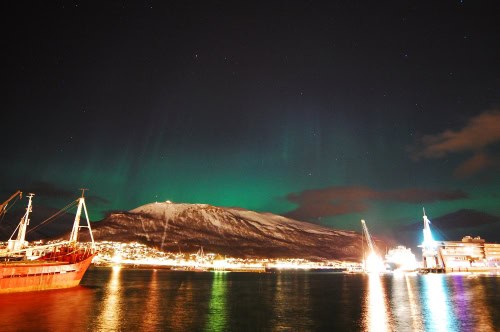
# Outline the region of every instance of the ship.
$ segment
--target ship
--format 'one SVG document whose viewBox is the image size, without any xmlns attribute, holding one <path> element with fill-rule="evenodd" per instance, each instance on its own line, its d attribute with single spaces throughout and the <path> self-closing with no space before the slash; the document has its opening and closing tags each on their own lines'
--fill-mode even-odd
<svg viewBox="0 0 500 332">
<path fill-rule="evenodd" d="M 32 201 L 34 194 L 28 194 L 28 204 L 26 211 L 19 224 L 4 248 L 0 248 L 0 293 L 10 293 L 40 291 L 75 287 L 79 285 L 97 252 L 91 229 L 83 191 L 81 197 L 67 205 L 64 210 L 78 206 L 69 240 L 57 241 L 44 245 L 40 244 L 33 245 L 25 241 L 28 226 L 32 209 Z M 91 242 L 82 243 L 78 242 L 78 235 L 81 228 L 87 228 L 90 235 Z M 86 225 L 80 225 L 82 210 L 84 213 L 87 221 Z M 5 209 L 5 202 L 0 207 Z M 60 214 L 63 210 L 55 214 Z"/>
<path fill-rule="evenodd" d="M 416 271 L 418 267 L 416 259 L 410 248 L 406 248 L 405 246 L 400 245 L 393 248 L 389 249 L 385 257 L 385 264 L 387 269 L 391 271 L 400 271 L 407 272 Z"/>
</svg>

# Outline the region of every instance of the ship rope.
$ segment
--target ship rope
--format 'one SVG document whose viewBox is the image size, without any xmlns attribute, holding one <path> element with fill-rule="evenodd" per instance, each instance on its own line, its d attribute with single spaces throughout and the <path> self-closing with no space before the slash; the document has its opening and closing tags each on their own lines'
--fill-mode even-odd
<svg viewBox="0 0 500 332">
<path fill-rule="evenodd" d="M 0 216 L 1 214 L 0 221 L 0 225 L 4 219 L 5 216 L 10 209 L 18 202 L 20 198 L 17 196 L 13 202 L 12 203 L 12 204 L 6 206 L 3 211 L 0 211 Z"/>
<path fill-rule="evenodd" d="M 9 239 L 9 242 L 11 240 L 14 235 L 14 233 L 15 235 L 17 231 L 20 225 L 21 224 L 18 224 L 14 231 Z"/>
<path fill-rule="evenodd" d="M 78 200 L 75 200 L 60 210 L 56 213 L 40 223 L 37 226 L 33 227 L 26 232 L 27 234 L 32 232 L 43 226 L 52 222 L 58 218 L 64 213 L 65 213 L 70 209 L 74 207 L 78 202 Z"/>
</svg>

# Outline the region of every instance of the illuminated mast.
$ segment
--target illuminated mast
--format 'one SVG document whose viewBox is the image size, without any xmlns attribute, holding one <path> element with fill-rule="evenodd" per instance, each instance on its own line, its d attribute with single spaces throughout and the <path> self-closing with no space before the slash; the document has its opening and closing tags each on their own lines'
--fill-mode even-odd
<svg viewBox="0 0 500 332">
<path fill-rule="evenodd" d="M 369 249 L 369 253 L 364 263 L 366 272 L 381 272 L 384 270 L 384 266 L 382 260 L 377 254 L 371 237 L 365 222 L 365 220 L 361 220 L 363 231 Z"/>
<path fill-rule="evenodd" d="M 427 249 L 435 248 L 435 242 L 434 242 L 430 228 L 430 222 L 425 213 L 425 208 L 423 208 L 423 215 L 424 225 L 423 234 L 424 238 L 423 243 L 423 247 Z"/>
<path fill-rule="evenodd" d="M 430 228 L 430 222 L 425 213 L 425 208 L 423 208 L 423 219 L 424 223 L 423 234 L 422 252 L 424 268 L 439 268 L 440 266 L 437 253 L 436 247 L 436 243 L 433 238 Z"/>
<path fill-rule="evenodd" d="M 27 209 L 26 207 L 26 212 L 18 225 L 17 229 L 17 236 L 15 240 L 11 240 L 16 231 L 15 230 L 8 242 L 8 250 L 12 251 L 16 251 L 21 249 L 25 244 L 26 231 L 30 221 L 29 216 L 32 211 L 32 199 L 34 194 L 30 193 L 27 197 L 29 199 Z"/>
<path fill-rule="evenodd" d="M 78 235 L 80 228 L 88 228 L 91 241 L 92 249 L 95 249 L 95 244 L 92 232 L 85 202 L 84 193 L 86 189 L 79 189 L 82 190 L 82 196 L 78 200 L 78 205 L 77 212 L 75 216 L 74 223 L 70 237 L 69 241 L 75 244 L 78 240 Z M 86 218 L 87 224 L 86 226 L 80 225 L 80 221 L 82 209 Z"/>
</svg>

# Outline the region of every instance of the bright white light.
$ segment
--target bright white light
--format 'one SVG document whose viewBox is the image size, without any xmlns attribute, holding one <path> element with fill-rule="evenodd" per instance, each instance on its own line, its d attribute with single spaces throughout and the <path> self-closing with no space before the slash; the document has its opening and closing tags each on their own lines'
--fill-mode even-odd
<svg viewBox="0 0 500 332">
<path fill-rule="evenodd" d="M 213 264 L 214 269 L 221 270 L 227 269 L 231 265 L 225 260 L 215 260 L 214 259 Z"/>
<path fill-rule="evenodd" d="M 415 256 L 411 251 L 411 250 L 406 248 L 400 245 L 397 249 L 390 250 L 388 255 L 386 255 L 386 259 L 389 259 L 391 263 L 396 264 L 396 270 L 407 271 L 412 271 L 416 270 L 418 266 Z"/>
<path fill-rule="evenodd" d="M 122 260 L 123 260 L 121 254 L 119 253 L 115 253 L 115 254 L 112 259 L 112 261 L 116 264 L 121 264 Z"/>
<path fill-rule="evenodd" d="M 372 252 L 368 256 L 365 262 L 365 268 L 366 272 L 373 273 L 379 273 L 384 271 L 385 269 L 384 264 L 382 260 L 379 256 Z"/>
<path fill-rule="evenodd" d="M 424 227 L 423 232 L 424 240 L 422 244 L 423 247 L 427 249 L 431 249 L 431 250 L 436 248 L 436 244 L 433 238 L 430 228 L 430 222 L 425 214 L 424 215 Z"/>
</svg>

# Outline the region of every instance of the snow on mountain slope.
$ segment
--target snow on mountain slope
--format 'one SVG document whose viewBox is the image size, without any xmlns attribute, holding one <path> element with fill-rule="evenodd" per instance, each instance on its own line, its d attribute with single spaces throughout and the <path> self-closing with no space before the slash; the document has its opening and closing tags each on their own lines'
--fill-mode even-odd
<svg viewBox="0 0 500 332">
<path fill-rule="evenodd" d="M 271 258 L 282 257 L 298 257 L 312 259 L 334 259 L 359 260 L 361 256 L 361 235 L 351 231 L 340 231 L 305 222 L 297 221 L 269 213 L 260 213 L 242 209 L 217 207 L 205 204 L 180 204 L 168 202 L 159 202 L 144 205 L 127 212 L 113 214 L 94 225 L 94 236 L 96 240 L 110 240 L 126 242 L 137 241 L 151 245 L 163 250 L 173 251 L 194 252 L 199 246 L 203 246 L 206 252 L 213 252 L 235 257 L 267 257 Z"/>
</svg>

